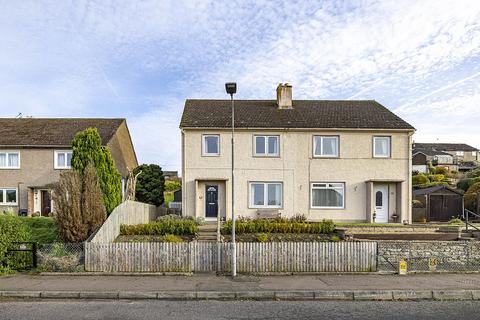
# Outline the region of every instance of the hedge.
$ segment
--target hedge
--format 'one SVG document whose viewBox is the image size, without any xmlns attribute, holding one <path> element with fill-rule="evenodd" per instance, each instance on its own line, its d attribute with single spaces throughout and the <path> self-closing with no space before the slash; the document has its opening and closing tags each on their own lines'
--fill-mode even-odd
<svg viewBox="0 0 480 320">
<path fill-rule="evenodd" d="M 235 230 L 237 234 L 252 233 L 281 233 L 285 234 L 290 233 L 299 234 L 303 233 L 312 234 L 329 234 L 334 232 L 335 228 L 335 224 L 330 220 L 324 220 L 321 222 L 299 222 L 282 220 L 284 221 L 264 219 L 246 220 L 248 219 L 240 219 L 236 222 L 236 226 Z M 232 223 L 230 219 L 223 225 L 222 232 L 224 234 L 230 234 L 232 230 Z"/>
<path fill-rule="evenodd" d="M 147 223 L 148 224 L 128 225 L 121 225 L 120 230 L 120 235 L 168 235 L 166 234 L 175 235 L 194 235 L 198 230 L 197 224 L 194 220 L 190 219 L 164 219 L 159 221 Z"/>
<path fill-rule="evenodd" d="M 19 216 L 8 214 L 4 214 L 0 213 L 0 274 L 3 272 L 8 272 L 12 269 L 22 268 L 28 262 L 23 258 L 17 255 L 13 258 L 7 258 L 6 254 L 8 249 L 13 248 L 13 242 L 24 242 L 30 240 L 30 234 L 28 229 Z"/>
</svg>

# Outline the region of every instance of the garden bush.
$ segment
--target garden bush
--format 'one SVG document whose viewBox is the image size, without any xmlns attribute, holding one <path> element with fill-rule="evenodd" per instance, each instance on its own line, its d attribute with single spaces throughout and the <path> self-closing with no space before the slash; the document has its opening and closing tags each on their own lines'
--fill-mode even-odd
<svg viewBox="0 0 480 320">
<path fill-rule="evenodd" d="M 165 235 L 169 234 L 174 235 L 194 235 L 197 231 L 198 227 L 196 221 L 192 219 L 176 219 L 170 218 L 144 224 L 132 225 L 121 225 L 120 230 L 120 235 Z"/>
<path fill-rule="evenodd" d="M 444 167 L 439 167 L 438 165 L 435 169 L 435 174 L 440 174 L 445 176 L 446 175 L 449 173 L 448 169 Z"/>
<path fill-rule="evenodd" d="M 299 233 L 318 234 L 328 234 L 333 233 L 335 226 L 331 220 L 324 220 L 321 222 L 297 222 L 284 219 L 277 219 L 273 220 L 265 219 L 239 219 L 236 223 L 236 233 L 240 234 L 247 233 L 281 233 L 285 234 L 290 233 L 301 234 Z M 222 226 L 222 234 L 230 234 L 232 230 L 232 223 L 230 219 Z"/>
<path fill-rule="evenodd" d="M 415 185 L 419 185 L 426 184 L 430 182 L 429 178 L 425 175 L 423 174 L 419 174 L 412 177 L 412 184 Z"/>
<path fill-rule="evenodd" d="M 180 243 L 183 242 L 183 239 L 175 235 L 171 234 L 168 234 L 164 236 L 164 242 L 176 243 Z"/>
<path fill-rule="evenodd" d="M 31 236 L 30 240 L 34 242 L 41 243 L 52 243 L 58 241 L 58 226 L 56 222 L 53 218 L 47 217 L 19 217 L 26 226 Z"/>
<path fill-rule="evenodd" d="M 30 234 L 26 225 L 23 223 L 21 218 L 15 215 L 9 214 L 0 214 L 0 266 L 2 269 L 0 272 L 9 272 L 10 269 L 15 269 L 22 268 L 27 263 L 24 258 L 20 257 L 21 256 L 8 258 L 6 254 L 8 249 L 12 248 L 14 242 L 24 242 L 30 240 Z"/>
</svg>

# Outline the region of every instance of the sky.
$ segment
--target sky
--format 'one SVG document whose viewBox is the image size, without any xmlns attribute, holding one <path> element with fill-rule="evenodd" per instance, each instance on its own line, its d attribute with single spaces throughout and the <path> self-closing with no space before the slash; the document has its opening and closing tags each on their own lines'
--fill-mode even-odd
<svg viewBox="0 0 480 320">
<path fill-rule="evenodd" d="M 158 163 L 165 170 L 180 170 L 180 131 L 178 127 L 185 98 L 228 98 L 224 90 L 224 82 L 237 81 L 239 99 L 275 99 L 277 83 L 287 82 L 292 85 L 294 99 L 375 99 L 417 128 L 414 138 L 415 142 L 449 142 L 468 143 L 480 149 L 480 1 L 405 0 L 385 1 L 236 1 L 183 1 L 177 0 L 147 1 L 29 0 L 16 1 L 0 0 L 0 117 L 30 116 L 35 117 L 126 117 L 140 163 Z"/>
</svg>

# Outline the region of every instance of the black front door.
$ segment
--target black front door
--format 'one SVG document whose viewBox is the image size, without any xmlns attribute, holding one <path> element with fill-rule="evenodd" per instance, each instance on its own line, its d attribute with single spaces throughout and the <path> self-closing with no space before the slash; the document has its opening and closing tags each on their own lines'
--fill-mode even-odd
<svg viewBox="0 0 480 320">
<path fill-rule="evenodd" d="M 216 218 L 218 214 L 218 186 L 216 185 L 206 185 L 206 195 L 205 199 L 206 207 L 206 215 L 205 213 L 206 218 Z"/>
</svg>

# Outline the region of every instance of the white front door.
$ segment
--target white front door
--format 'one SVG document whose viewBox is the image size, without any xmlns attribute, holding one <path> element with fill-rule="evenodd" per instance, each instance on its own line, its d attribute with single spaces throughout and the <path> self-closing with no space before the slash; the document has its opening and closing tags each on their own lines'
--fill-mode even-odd
<svg viewBox="0 0 480 320">
<path fill-rule="evenodd" d="M 389 214 L 388 193 L 388 185 L 382 184 L 374 186 L 374 193 L 375 209 L 376 217 L 375 222 L 380 223 L 388 223 Z"/>
</svg>

